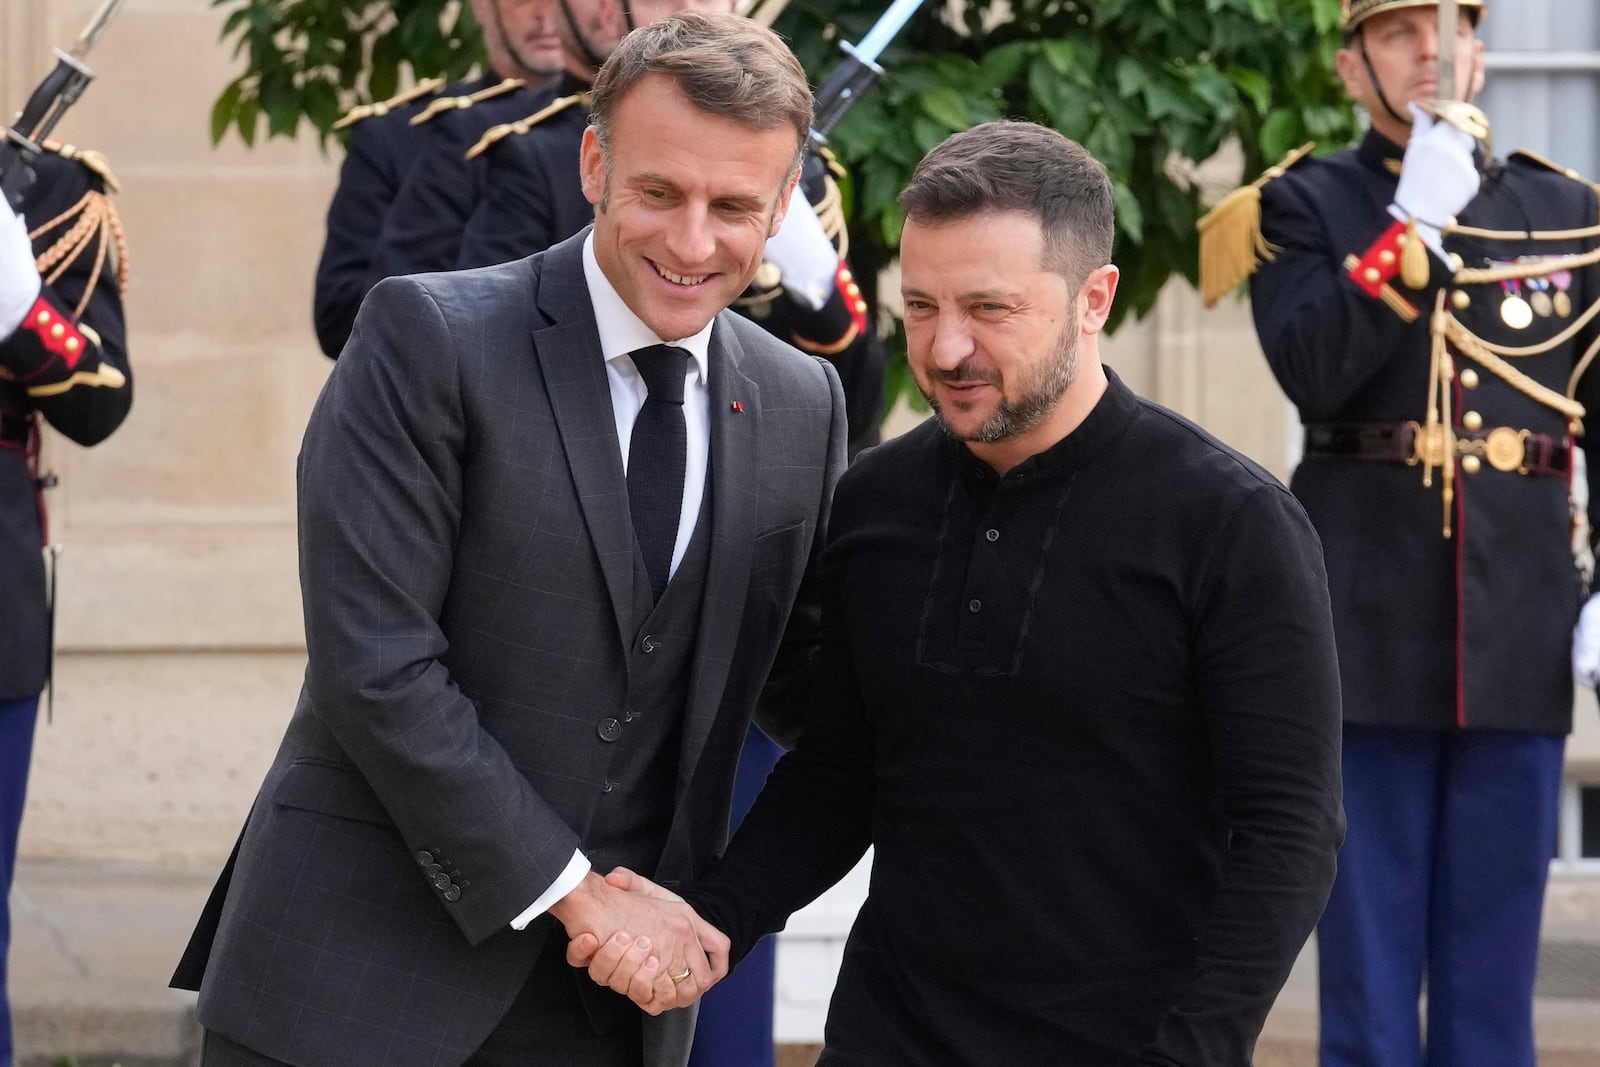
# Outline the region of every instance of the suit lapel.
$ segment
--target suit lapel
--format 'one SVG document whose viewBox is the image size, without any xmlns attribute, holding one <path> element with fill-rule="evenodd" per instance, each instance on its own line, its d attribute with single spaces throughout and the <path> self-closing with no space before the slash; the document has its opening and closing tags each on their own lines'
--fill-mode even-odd
<svg viewBox="0 0 1600 1067">
<path fill-rule="evenodd" d="M 546 322 L 532 327 L 532 341 L 588 531 L 601 565 L 617 624 L 619 641 L 626 648 L 632 639 L 635 546 L 609 386 L 593 310 L 584 278 L 581 252 L 584 232 L 546 251 L 540 260 L 535 301 Z"/>
<path fill-rule="evenodd" d="M 686 709 L 678 789 L 681 797 L 714 722 L 737 642 L 749 580 L 757 513 L 761 403 L 759 387 L 739 368 L 744 353 L 732 330 L 719 319 L 713 331 L 710 349 L 710 439 L 708 481 L 711 491 L 711 550 L 701 608 L 700 626 Z"/>
</svg>

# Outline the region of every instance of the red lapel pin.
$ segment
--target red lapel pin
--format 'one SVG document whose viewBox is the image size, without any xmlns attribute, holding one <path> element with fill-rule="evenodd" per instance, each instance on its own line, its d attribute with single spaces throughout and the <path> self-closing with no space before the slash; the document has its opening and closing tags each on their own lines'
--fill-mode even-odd
<svg viewBox="0 0 1600 1067">
<path fill-rule="evenodd" d="M 731 410 L 737 413 L 742 413 L 744 409 L 742 403 L 742 402 L 736 400 L 731 403 Z"/>
</svg>

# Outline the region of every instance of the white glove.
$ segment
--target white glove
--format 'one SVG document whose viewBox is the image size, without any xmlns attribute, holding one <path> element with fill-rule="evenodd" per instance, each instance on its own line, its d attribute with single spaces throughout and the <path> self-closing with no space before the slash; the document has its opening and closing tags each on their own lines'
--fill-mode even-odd
<svg viewBox="0 0 1600 1067">
<path fill-rule="evenodd" d="M 1448 122 L 1436 121 L 1413 102 L 1408 105 L 1413 120 L 1412 132 L 1404 157 L 1394 200 L 1389 209 L 1391 215 L 1404 223 L 1416 218 L 1418 233 L 1428 248 L 1444 262 L 1450 263 L 1441 241 L 1440 227 L 1466 207 L 1478 193 L 1481 179 L 1473 156 L 1475 138 Z"/>
<path fill-rule="evenodd" d="M 20 325 L 40 293 L 41 283 L 26 225 L 21 216 L 4 204 L 0 204 L 0 340 L 9 338 Z"/>
<path fill-rule="evenodd" d="M 764 258 L 779 268 L 781 286 L 799 301 L 815 310 L 821 309 L 828 301 L 834 288 L 840 257 L 808 201 L 797 186 L 779 232 L 766 242 Z"/>
<path fill-rule="evenodd" d="M 1590 597 L 1580 613 L 1579 619 L 1574 631 L 1572 656 L 1574 679 L 1582 685 L 1593 688 L 1600 684 L 1600 593 Z"/>
</svg>

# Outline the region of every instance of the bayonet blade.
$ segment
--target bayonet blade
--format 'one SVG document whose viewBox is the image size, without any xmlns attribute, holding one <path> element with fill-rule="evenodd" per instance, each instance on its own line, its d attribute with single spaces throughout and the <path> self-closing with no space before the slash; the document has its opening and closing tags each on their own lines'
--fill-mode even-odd
<svg viewBox="0 0 1600 1067">
<path fill-rule="evenodd" d="M 1458 0 L 1438 0 L 1438 56 L 1436 102 L 1443 103 L 1457 100 L 1456 61 L 1456 42 L 1459 30 Z"/>
<path fill-rule="evenodd" d="M 100 5 L 83 29 L 69 51 L 71 55 L 80 61 L 85 58 L 110 20 L 124 4 L 127 0 L 102 0 Z"/>
</svg>

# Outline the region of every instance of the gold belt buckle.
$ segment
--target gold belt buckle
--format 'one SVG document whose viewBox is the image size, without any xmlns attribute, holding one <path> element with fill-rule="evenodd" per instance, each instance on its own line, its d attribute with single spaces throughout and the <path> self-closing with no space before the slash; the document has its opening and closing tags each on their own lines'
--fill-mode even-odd
<svg viewBox="0 0 1600 1067">
<path fill-rule="evenodd" d="M 1497 427 L 1488 434 L 1484 441 L 1484 455 L 1490 465 L 1499 471 L 1526 474 L 1525 459 L 1526 453 L 1525 442 L 1531 431 L 1514 429 L 1507 427 Z"/>
</svg>

